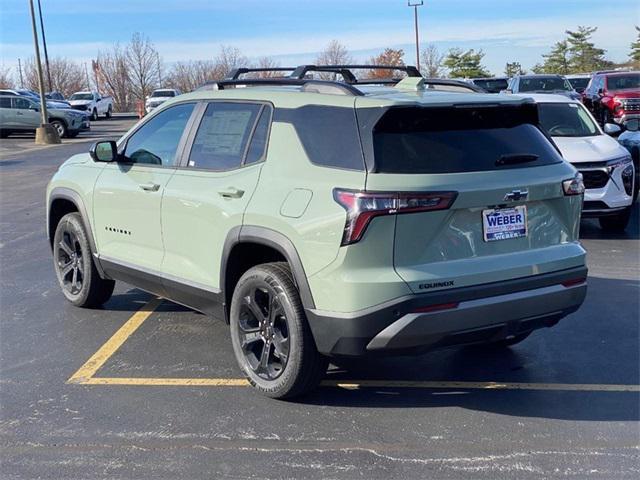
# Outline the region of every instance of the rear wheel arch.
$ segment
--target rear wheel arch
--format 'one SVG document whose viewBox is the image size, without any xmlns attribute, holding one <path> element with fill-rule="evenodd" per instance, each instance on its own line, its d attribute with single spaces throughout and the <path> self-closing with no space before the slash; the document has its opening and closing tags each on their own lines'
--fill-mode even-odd
<svg viewBox="0 0 640 480">
<path fill-rule="evenodd" d="M 299 256 L 291 240 L 281 233 L 264 227 L 252 226 L 238 226 L 231 230 L 228 235 L 223 249 L 220 273 L 220 284 L 225 304 L 225 320 L 229 322 L 229 310 L 234 288 L 240 278 L 249 268 L 263 263 L 278 262 L 284 261 L 289 265 L 305 309 L 315 308 L 314 302 L 303 266 Z"/>
</svg>

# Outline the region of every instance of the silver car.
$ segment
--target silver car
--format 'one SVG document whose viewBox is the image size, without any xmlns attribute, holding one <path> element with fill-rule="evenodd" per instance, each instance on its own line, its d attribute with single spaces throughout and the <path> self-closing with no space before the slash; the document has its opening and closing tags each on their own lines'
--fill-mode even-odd
<svg viewBox="0 0 640 480">
<path fill-rule="evenodd" d="M 5 138 L 13 132 L 31 132 L 40 126 L 41 120 L 40 107 L 39 103 L 25 96 L 0 96 L 0 137 Z M 68 108 L 58 108 L 48 103 L 48 113 L 49 121 L 57 130 L 60 138 L 72 138 L 76 136 L 83 130 L 88 130 L 90 126 L 89 118 L 86 113 Z"/>
</svg>

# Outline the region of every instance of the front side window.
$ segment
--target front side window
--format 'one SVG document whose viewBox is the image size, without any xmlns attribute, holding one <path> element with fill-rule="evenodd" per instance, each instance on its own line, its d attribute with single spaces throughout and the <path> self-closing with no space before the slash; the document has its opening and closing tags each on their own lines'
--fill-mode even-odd
<svg viewBox="0 0 640 480">
<path fill-rule="evenodd" d="M 223 102 L 213 102 L 208 105 L 196 134 L 190 154 L 188 164 L 191 167 L 220 171 L 233 169 L 241 166 L 245 157 L 245 151 L 258 116 L 263 106 L 258 104 Z"/>
<path fill-rule="evenodd" d="M 163 166 L 172 166 L 176 164 L 176 152 L 185 128 L 194 108 L 195 103 L 187 103 L 174 106 L 160 112 L 138 129 L 128 140 L 124 153 L 125 161 L 132 163 L 136 163 Z"/>
<path fill-rule="evenodd" d="M 550 136 L 557 137 L 582 137 L 599 135 L 598 128 L 586 111 L 581 105 L 572 103 L 548 103 L 544 104 L 539 104 L 539 118 L 542 126 Z"/>
<path fill-rule="evenodd" d="M 29 109 L 32 105 L 32 101 L 31 103 L 28 99 L 22 98 L 17 98 L 17 97 L 13 99 L 14 103 L 14 108 L 19 109 Z"/>
</svg>

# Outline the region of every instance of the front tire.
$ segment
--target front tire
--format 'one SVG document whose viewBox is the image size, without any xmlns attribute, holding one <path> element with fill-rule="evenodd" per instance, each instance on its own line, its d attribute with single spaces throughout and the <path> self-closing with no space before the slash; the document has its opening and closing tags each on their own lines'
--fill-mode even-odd
<svg viewBox="0 0 640 480">
<path fill-rule="evenodd" d="M 92 121 L 97 121 L 98 119 L 98 113 L 96 108 L 95 107 L 92 111 L 91 118 Z"/>
<path fill-rule="evenodd" d="M 112 116 L 112 107 L 113 106 L 109 105 L 107 110 L 105 114 L 105 118 L 108 119 L 110 119 Z"/>
<path fill-rule="evenodd" d="M 56 228 L 53 243 L 53 249 L 54 265 L 59 284 L 66 299 L 77 307 L 96 307 L 102 305 L 111 297 L 115 284 L 114 280 L 106 280 L 101 278 L 96 268 L 93 260 L 89 242 L 80 214 L 76 212 L 63 216 Z"/>
<path fill-rule="evenodd" d="M 315 388 L 326 372 L 328 359 L 318 354 L 289 265 L 279 262 L 259 265 L 248 270 L 239 280 L 233 293 L 230 312 L 231 335 L 234 354 L 242 371 L 252 385 L 264 395 L 274 398 L 289 398 L 303 394 Z"/>
<path fill-rule="evenodd" d="M 57 130 L 59 138 L 66 138 L 67 136 L 67 128 L 63 121 L 57 120 L 52 120 L 51 125 Z"/>
<path fill-rule="evenodd" d="M 628 207 L 620 213 L 615 215 L 613 215 L 599 218 L 599 222 L 600 226 L 604 231 L 609 232 L 621 232 L 625 231 L 630 219 L 632 207 Z"/>
</svg>

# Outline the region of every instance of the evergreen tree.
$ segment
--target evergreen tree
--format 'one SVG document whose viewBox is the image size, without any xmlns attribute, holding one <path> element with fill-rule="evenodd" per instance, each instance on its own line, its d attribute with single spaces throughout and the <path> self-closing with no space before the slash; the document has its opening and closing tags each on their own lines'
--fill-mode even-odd
<svg viewBox="0 0 640 480">
<path fill-rule="evenodd" d="M 522 75 L 526 72 L 522 69 L 520 62 L 508 62 L 505 67 L 505 71 L 504 72 L 506 77 L 512 77 L 516 75 Z"/>
<path fill-rule="evenodd" d="M 550 53 L 543 55 L 544 61 L 542 64 L 538 64 L 532 69 L 536 73 L 540 73 L 559 74 L 564 75 L 570 73 L 570 55 L 568 41 L 564 40 L 556 43 Z"/>
<path fill-rule="evenodd" d="M 631 51 L 629 57 L 633 67 L 640 68 L 640 27 L 636 26 L 635 28 L 638 33 L 636 40 L 631 44 Z"/>
<path fill-rule="evenodd" d="M 472 49 L 465 51 L 458 48 L 450 49 L 447 56 L 442 65 L 449 69 L 449 76 L 455 78 L 463 78 L 486 77 L 491 75 L 481 63 L 485 54 L 482 50 L 476 51 Z"/>
<path fill-rule="evenodd" d="M 597 27 L 591 27 L 579 26 L 577 31 L 566 30 L 568 47 L 570 55 L 570 71 L 575 73 L 582 72 L 589 72 L 606 68 L 610 68 L 613 64 L 604 58 L 605 50 L 595 47 L 595 45 L 591 40 L 593 33 L 597 31 Z"/>
</svg>

